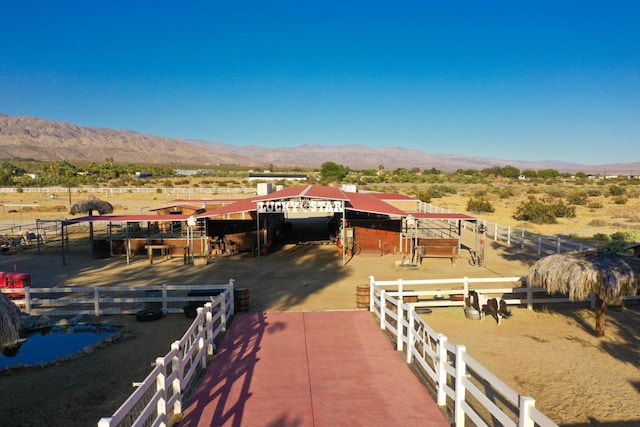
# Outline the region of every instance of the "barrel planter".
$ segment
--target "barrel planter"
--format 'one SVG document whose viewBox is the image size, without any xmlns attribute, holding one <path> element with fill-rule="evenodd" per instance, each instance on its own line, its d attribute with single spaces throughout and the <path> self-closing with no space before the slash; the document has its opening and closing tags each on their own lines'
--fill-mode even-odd
<svg viewBox="0 0 640 427">
<path fill-rule="evenodd" d="M 358 308 L 369 308 L 370 304 L 370 284 L 364 284 L 362 285 L 357 285 L 356 290 L 356 303 Z"/>
</svg>

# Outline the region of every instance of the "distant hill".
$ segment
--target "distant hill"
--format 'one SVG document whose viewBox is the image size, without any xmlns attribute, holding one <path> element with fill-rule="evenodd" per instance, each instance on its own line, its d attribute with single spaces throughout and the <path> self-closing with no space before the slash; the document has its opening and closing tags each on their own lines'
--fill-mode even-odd
<svg viewBox="0 0 640 427">
<path fill-rule="evenodd" d="M 521 169 L 539 169 L 550 168 L 565 172 L 574 172 L 618 174 L 640 174 L 640 162 L 622 164 L 588 165 L 550 160 L 538 162 L 467 156 L 459 154 L 431 154 L 423 151 L 396 147 L 369 147 L 362 145 L 334 146 L 314 145 L 304 145 L 288 148 L 268 148 L 256 146 L 236 146 L 220 143 L 153 136 L 131 131 L 88 127 L 25 116 L 12 116 L 0 114 L 0 158 L 8 160 L 19 158 L 32 158 L 45 161 L 57 160 L 102 162 L 107 158 L 112 158 L 117 162 L 206 165 L 233 164 L 248 166 L 286 166 L 317 167 L 328 160 L 356 169 L 376 168 L 383 164 L 388 170 L 401 167 L 427 169 L 434 168 L 446 171 L 454 171 L 458 169 L 481 169 L 493 166 L 511 165 Z"/>
</svg>

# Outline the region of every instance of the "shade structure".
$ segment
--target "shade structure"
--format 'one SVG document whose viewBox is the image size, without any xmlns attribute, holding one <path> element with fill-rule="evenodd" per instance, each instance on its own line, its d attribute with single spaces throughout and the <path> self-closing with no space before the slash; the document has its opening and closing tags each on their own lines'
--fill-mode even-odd
<svg viewBox="0 0 640 427">
<path fill-rule="evenodd" d="M 527 279 L 529 286 L 538 287 L 544 287 L 548 293 L 560 293 L 568 296 L 570 300 L 578 300 L 586 298 L 592 294 L 596 295 L 596 335 L 604 336 L 606 306 L 610 304 L 621 304 L 624 296 L 635 295 L 638 291 L 640 279 L 640 259 L 630 256 L 604 250 L 590 250 L 586 251 L 551 255 L 540 259 L 530 268 Z"/>
<path fill-rule="evenodd" d="M 527 279 L 530 286 L 543 287 L 550 293 L 559 293 L 567 295 L 572 301 L 587 298 L 592 292 L 609 304 L 620 304 L 623 296 L 636 294 L 639 286 L 640 276 L 640 259 L 605 250 L 591 250 L 587 251 L 551 255 L 540 259 L 530 268 Z"/>
<path fill-rule="evenodd" d="M 113 206 L 108 202 L 100 199 L 92 195 L 80 200 L 72 205 L 70 209 L 70 214 L 74 215 L 77 214 L 87 214 L 92 215 L 93 211 L 97 211 L 99 215 L 108 214 L 113 212 Z"/>
<path fill-rule="evenodd" d="M 109 214 L 113 212 L 113 206 L 108 202 L 102 200 L 92 195 L 80 200 L 71 206 L 70 211 L 71 214 L 80 214 L 87 213 L 90 217 L 93 213 L 93 211 L 97 211 L 99 215 Z M 90 252 L 92 256 L 94 251 L 93 244 L 93 223 L 89 222 L 90 230 Z"/>
</svg>

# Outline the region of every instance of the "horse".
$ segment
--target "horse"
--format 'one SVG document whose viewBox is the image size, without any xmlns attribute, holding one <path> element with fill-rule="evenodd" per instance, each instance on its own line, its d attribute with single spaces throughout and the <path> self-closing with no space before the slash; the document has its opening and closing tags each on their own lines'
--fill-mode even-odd
<svg viewBox="0 0 640 427">
<path fill-rule="evenodd" d="M 495 318 L 497 325 L 501 325 L 501 319 L 511 317 L 512 313 L 508 310 L 507 305 L 505 300 L 501 298 L 489 298 L 475 291 L 469 291 L 469 303 L 480 313 L 480 319 L 484 319 L 485 314 L 489 314 Z"/>
</svg>

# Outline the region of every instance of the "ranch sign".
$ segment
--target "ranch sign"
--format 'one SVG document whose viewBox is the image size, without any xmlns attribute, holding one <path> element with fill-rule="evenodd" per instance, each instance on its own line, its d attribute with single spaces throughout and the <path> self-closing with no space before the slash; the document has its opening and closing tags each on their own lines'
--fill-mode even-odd
<svg viewBox="0 0 640 427">
<path fill-rule="evenodd" d="M 289 201 L 275 201 L 257 202 L 257 208 L 259 213 L 286 213 L 309 212 L 340 213 L 344 211 L 344 201 L 316 200 Z"/>
</svg>

